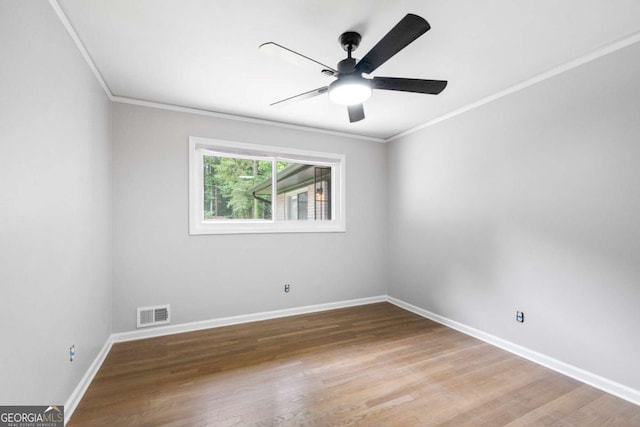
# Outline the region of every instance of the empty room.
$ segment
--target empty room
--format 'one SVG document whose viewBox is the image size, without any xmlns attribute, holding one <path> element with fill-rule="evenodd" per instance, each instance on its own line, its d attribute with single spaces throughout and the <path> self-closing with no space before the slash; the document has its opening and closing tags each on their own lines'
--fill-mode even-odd
<svg viewBox="0 0 640 427">
<path fill-rule="evenodd" d="M 639 426 L 640 415 L 640 2 L 629 0 L 362 1 L 70 0 L 0 0 L 0 426 L 297 426 L 301 425 L 426 426 Z"/>
</svg>

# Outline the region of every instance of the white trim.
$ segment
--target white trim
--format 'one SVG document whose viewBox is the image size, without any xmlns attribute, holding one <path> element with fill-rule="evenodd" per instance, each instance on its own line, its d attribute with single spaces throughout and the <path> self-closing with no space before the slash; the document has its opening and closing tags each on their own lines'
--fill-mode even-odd
<svg viewBox="0 0 640 427">
<path fill-rule="evenodd" d="M 387 296 L 387 301 L 399 307 L 473 337 L 555 371 L 625 400 L 640 406 L 640 391 L 621 384 L 556 359 L 482 331 L 421 308 L 391 296 Z"/>
<path fill-rule="evenodd" d="M 99 370 L 111 349 L 113 342 L 112 335 L 110 335 L 80 381 L 67 400 L 64 405 L 64 414 L 65 418 L 64 422 L 65 426 L 74 412 L 95 376 Z"/>
<path fill-rule="evenodd" d="M 384 143 L 386 139 L 347 132 L 336 131 L 314 127 L 287 123 L 232 114 L 170 104 L 152 101 L 143 100 L 121 96 L 114 95 L 92 59 L 66 15 L 57 0 L 49 0 L 49 2 L 71 38 L 110 100 L 114 102 L 122 103 L 178 112 L 200 115 L 231 120 L 271 126 L 335 136 L 350 138 L 369 141 L 380 143 Z"/>
<path fill-rule="evenodd" d="M 67 423 L 106 358 L 114 343 L 124 342 L 189 332 L 298 315 L 383 302 L 388 302 L 406 310 L 476 338 L 594 387 L 640 406 L 640 391 L 602 377 L 492 335 L 387 295 L 370 297 L 320 304 L 207 320 L 111 334 L 87 371 L 65 403 L 65 424 Z"/>
<path fill-rule="evenodd" d="M 331 130 L 249 117 L 194 108 L 137 99 L 114 95 L 94 63 L 64 12 L 56 0 L 49 0 L 49 2 L 100 84 L 111 101 L 160 109 L 239 121 L 323 134 L 364 140 L 382 143 L 390 142 L 454 117 L 518 91 L 616 51 L 631 45 L 640 41 L 640 32 L 636 32 L 605 45 L 572 61 L 567 62 L 496 93 L 461 107 L 445 114 L 386 138 L 373 137 L 359 134 Z"/>
<path fill-rule="evenodd" d="M 227 317 L 153 328 L 120 333 L 112 333 L 108 338 L 100 351 L 87 371 L 65 403 L 65 426 L 68 422 L 110 351 L 114 343 L 157 337 L 233 325 L 297 315 L 383 302 L 387 301 L 387 295 L 377 296 L 320 304 L 271 311 L 251 314 Z"/>
<path fill-rule="evenodd" d="M 207 320 L 160 327 L 112 334 L 110 338 L 114 343 L 157 337 L 206 329 L 235 325 L 246 323 L 311 313 L 383 302 L 387 301 L 387 297 L 384 295 L 313 305 L 249 314 Z"/>
<path fill-rule="evenodd" d="M 382 143 L 387 143 L 411 134 L 497 100 L 511 94 L 597 59 L 636 43 L 640 41 L 640 32 L 635 32 L 630 35 L 614 41 L 580 57 L 560 65 L 507 88 L 418 125 L 386 138 L 373 137 L 364 135 L 330 130 L 248 117 L 216 112 L 149 101 L 140 100 L 124 97 L 114 96 L 107 92 L 113 102 L 117 102 L 187 113 L 267 125 L 344 137 L 360 139 Z M 84 51 L 82 45 L 78 40 L 80 50 Z M 53 4 L 56 0 L 50 0 Z M 96 75 L 100 76 L 96 69 Z"/>
<path fill-rule="evenodd" d="M 615 41 L 578 58 L 560 65 L 547 71 L 502 90 L 486 97 L 428 121 L 385 139 L 384 142 L 390 142 L 426 128 L 462 114 L 466 112 L 497 100 L 508 95 L 515 93 L 535 84 L 543 81 L 609 54 L 640 41 L 640 31 L 631 35 Z"/>
<path fill-rule="evenodd" d="M 120 96 L 113 96 L 111 100 L 115 102 L 141 106 L 165 110 L 205 116 L 224 119 L 277 127 L 289 129 L 323 134 L 382 143 L 387 141 L 383 138 L 373 137 L 359 134 L 337 131 L 314 127 L 275 121 L 271 120 L 218 112 L 190 107 L 181 106 L 146 100 L 142 100 Z"/>
<path fill-rule="evenodd" d="M 49 0 L 49 2 L 52 7 L 73 41 L 96 78 L 110 100 L 114 101 L 114 97 L 109 87 L 86 49 L 80 39 L 58 2 L 55 0 Z"/>
</svg>

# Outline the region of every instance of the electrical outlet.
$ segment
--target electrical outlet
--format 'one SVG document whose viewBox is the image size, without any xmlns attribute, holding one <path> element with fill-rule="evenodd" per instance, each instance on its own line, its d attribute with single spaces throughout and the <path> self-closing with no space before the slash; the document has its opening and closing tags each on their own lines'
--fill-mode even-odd
<svg viewBox="0 0 640 427">
<path fill-rule="evenodd" d="M 72 345 L 69 349 L 69 354 L 70 362 L 74 361 L 76 355 L 75 346 L 76 345 Z"/>
<path fill-rule="evenodd" d="M 524 313 L 520 311 L 517 311 L 516 314 L 516 321 L 523 323 L 524 321 Z"/>
<path fill-rule="evenodd" d="M 287 293 L 290 291 L 290 286 L 289 284 L 285 284 L 284 287 L 284 292 Z"/>
</svg>

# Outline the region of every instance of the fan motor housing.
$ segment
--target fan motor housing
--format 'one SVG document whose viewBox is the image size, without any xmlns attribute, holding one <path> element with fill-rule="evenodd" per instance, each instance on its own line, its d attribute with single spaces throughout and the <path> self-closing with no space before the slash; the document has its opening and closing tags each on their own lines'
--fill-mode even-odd
<svg viewBox="0 0 640 427">
<path fill-rule="evenodd" d="M 337 69 L 340 74 L 346 74 L 354 72 L 356 63 L 356 60 L 353 58 L 347 58 L 345 59 L 340 61 L 337 65 Z"/>
</svg>

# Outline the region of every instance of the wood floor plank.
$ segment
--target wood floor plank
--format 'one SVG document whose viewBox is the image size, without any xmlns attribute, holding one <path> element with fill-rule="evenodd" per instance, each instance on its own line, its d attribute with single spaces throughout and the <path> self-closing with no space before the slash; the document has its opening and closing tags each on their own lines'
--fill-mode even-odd
<svg viewBox="0 0 640 427">
<path fill-rule="evenodd" d="M 453 426 L 476 425 L 639 426 L 639 407 L 387 303 L 369 305 L 115 344 L 72 417 L 68 426 L 300 426 L 380 425 L 385 426 Z"/>
</svg>

